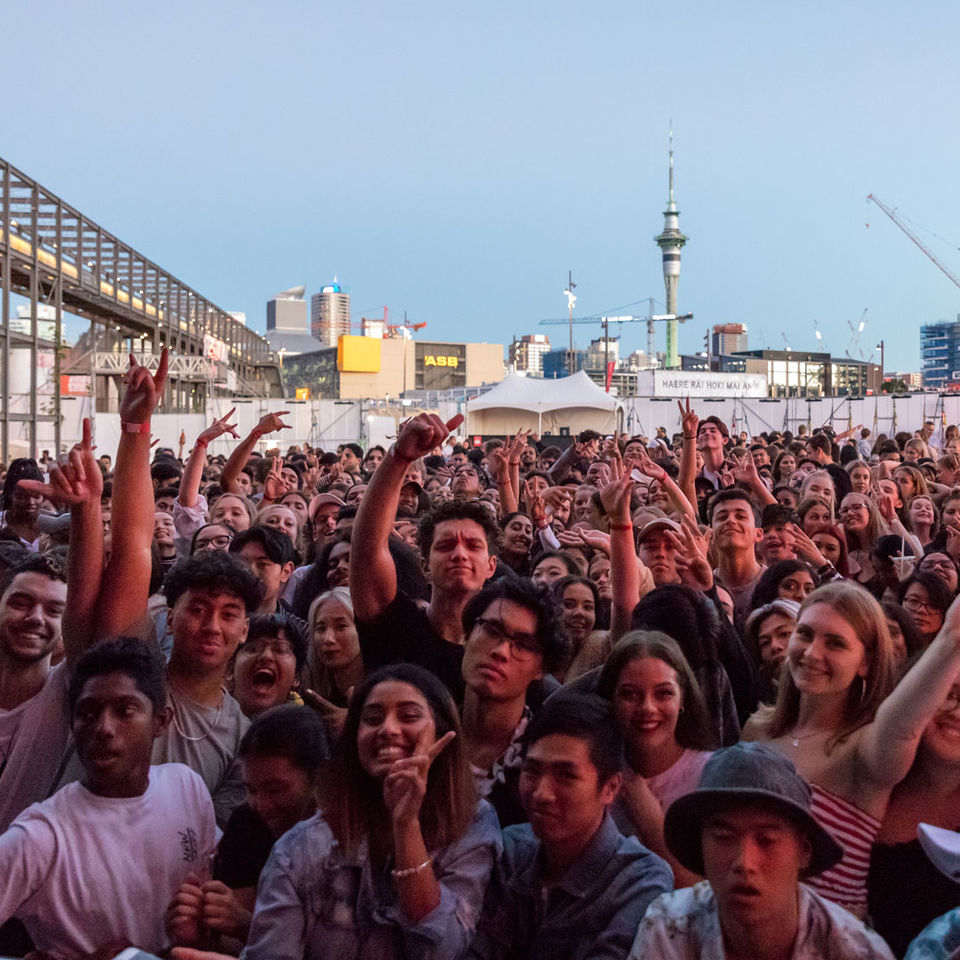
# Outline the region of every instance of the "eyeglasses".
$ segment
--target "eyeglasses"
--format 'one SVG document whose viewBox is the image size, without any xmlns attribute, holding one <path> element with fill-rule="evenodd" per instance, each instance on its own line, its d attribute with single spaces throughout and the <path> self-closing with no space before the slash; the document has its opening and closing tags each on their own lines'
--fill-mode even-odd
<svg viewBox="0 0 960 960">
<path fill-rule="evenodd" d="M 901 605 L 908 610 L 915 612 L 926 611 L 932 613 L 938 612 L 934 604 L 929 602 L 920 600 L 914 597 L 905 597 Z"/>
<path fill-rule="evenodd" d="M 212 549 L 222 549 L 228 546 L 234 540 L 232 536 L 224 534 L 211 537 L 207 539 L 198 539 L 195 546 L 195 550 Z"/>
<path fill-rule="evenodd" d="M 528 634 L 515 634 L 508 631 L 500 621 L 487 618 L 477 618 L 475 625 L 496 646 L 501 645 L 504 641 L 508 642 L 511 655 L 518 660 L 526 660 L 534 655 L 543 653 L 542 648 L 536 638 Z"/>
<path fill-rule="evenodd" d="M 287 639 L 263 637 L 247 641 L 240 646 L 239 651 L 252 656 L 258 656 L 269 649 L 277 657 L 294 656 L 294 647 Z"/>
<path fill-rule="evenodd" d="M 951 560 L 945 559 L 940 560 L 924 560 L 920 565 L 920 570 L 931 570 L 936 569 L 945 570 L 956 569 L 954 564 Z"/>
</svg>

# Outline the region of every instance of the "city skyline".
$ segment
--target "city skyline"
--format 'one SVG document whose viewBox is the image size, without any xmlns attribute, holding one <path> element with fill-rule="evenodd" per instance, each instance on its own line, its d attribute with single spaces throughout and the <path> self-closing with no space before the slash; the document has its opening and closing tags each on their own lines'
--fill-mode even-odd
<svg viewBox="0 0 960 960">
<path fill-rule="evenodd" d="M 417 336 L 437 340 L 483 339 L 508 344 L 513 336 L 546 332 L 536 321 L 564 315 L 567 271 L 572 269 L 581 317 L 664 295 L 657 236 L 663 225 L 670 119 L 675 133 L 677 204 L 686 236 L 678 308 L 695 316 L 680 328 L 680 352 L 697 352 L 708 327 L 745 322 L 752 348 L 826 349 L 842 357 L 865 308 L 864 354 L 884 338 L 889 368 L 919 369 L 919 327 L 960 313 L 960 292 L 865 196 L 872 192 L 899 211 L 952 270 L 959 268 L 960 201 L 952 187 L 958 135 L 950 120 L 958 70 L 949 45 L 960 11 L 943 2 L 914 7 L 811 4 L 783 10 L 758 3 L 692 4 L 681 18 L 660 7 L 608 2 L 585 10 L 571 3 L 454 9 L 426 1 L 402 12 L 382 2 L 320 11 L 295 3 L 191 6 L 178 2 L 153 13 L 108 2 L 96 19 L 57 1 L 52 6 L 58 39 L 84 50 L 84 108 L 62 95 L 76 68 L 56 58 L 7 100 L 0 154 L 224 308 L 246 312 L 251 329 L 265 330 L 265 303 L 276 291 L 304 281 L 312 294 L 336 274 L 353 296 L 354 320 L 388 306 L 428 326 Z M 10 32 L 29 36 L 29 11 L 7 12 Z M 642 324 L 623 330 L 627 351 L 644 345 Z M 321 60 L 312 47 L 319 34 L 337 37 Z M 581 348 L 601 331 L 584 325 L 574 334 Z M 143 40 L 165 51 L 162 58 L 141 57 Z"/>
</svg>

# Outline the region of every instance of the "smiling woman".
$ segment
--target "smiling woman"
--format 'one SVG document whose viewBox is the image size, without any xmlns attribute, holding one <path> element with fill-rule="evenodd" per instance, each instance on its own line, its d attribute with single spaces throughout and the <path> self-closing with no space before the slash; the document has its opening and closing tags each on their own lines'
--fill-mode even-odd
<svg viewBox="0 0 960 960">
<path fill-rule="evenodd" d="M 232 693 L 246 716 L 251 718 L 272 707 L 288 702 L 299 687 L 299 674 L 306 660 L 307 644 L 295 622 L 284 613 L 251 616 L 247 639 L 239 646 L 234 660 Z"/>
<path fill-rule="evenodd" d="M 790 759 L 813 786 L 815 817 L 836 835 L 846 850 L 839 866 L 810 881 L 822 895 L 863 917 L 866 913 L 866 879 L 871 846 L 878 833 L 893 788 L 909 771 L 923 730 L 960 673 L 960 614 L 953 606 L 940 633 L 892 692 L 894 661 L 893 644 L 882 609 L 868 592 L 857 586 L 839 581 L 818 588 L 804 601 L 787 652 L 787 668 L 782 677 L 775 706 L 760 709 L 743 730 L 745 739 L 763 740 Z"/>
</svg>

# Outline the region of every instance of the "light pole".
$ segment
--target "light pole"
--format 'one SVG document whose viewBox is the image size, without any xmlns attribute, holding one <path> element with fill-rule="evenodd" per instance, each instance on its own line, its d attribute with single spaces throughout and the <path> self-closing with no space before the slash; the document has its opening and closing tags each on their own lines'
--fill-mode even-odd
<svg viewBox="0 0 960 960">
<path fill-rule="evenodd" d="M 880 342 L 875 349 L 880 351 L 880 382 L 879 391 L 883 393 L 884 373 L 884 348 L 885 344 L 882 338 Z"/>
</svg>

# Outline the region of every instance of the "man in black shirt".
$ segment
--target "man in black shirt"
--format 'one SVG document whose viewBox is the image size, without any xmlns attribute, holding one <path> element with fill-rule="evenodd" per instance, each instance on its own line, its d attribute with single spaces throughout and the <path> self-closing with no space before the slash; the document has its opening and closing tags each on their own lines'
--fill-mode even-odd
<svg viewBox="0 0 960 960">
<path fill-rule="evenodd" d="M 463 419 L 459 415 L 445 424 L 437 415 L 422 414 L 408 421 L 371 479 L 358 512 L 352 538 L 350 586 L 365 669 L 369 671 L 388 663 L 413 662 L 430 670 L 446 684 L 458 702 L 462 701 L 463 681 L 460 670 L 464 639 L 462 616 L 464 606 L 496 571 L 495 545 L 498 531 L 487 510 L 477 501 L 451 501 L 423 517 L 420 524 L 420 548 L 432 587 L 431 601 L 425 610 L 398 590 L 396 571 L 388 547 L 405 471 L 412 462 L 430 454 Z"/>
</svg>

